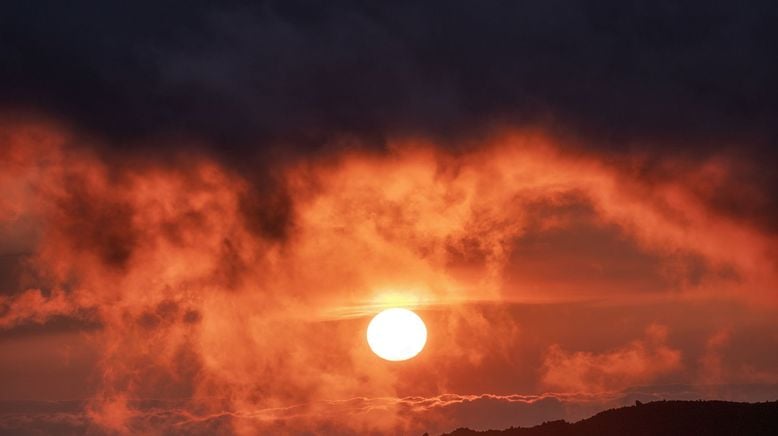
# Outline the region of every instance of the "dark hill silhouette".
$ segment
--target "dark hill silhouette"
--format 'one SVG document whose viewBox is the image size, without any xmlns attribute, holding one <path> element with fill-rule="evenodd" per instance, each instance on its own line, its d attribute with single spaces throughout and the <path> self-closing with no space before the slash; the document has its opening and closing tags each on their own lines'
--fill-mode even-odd
<svg viewBox="0 0 778 436">
<path fill-rule="evenodd" d="M 549 422 L 530 428 L 512 428 L 501 430 L 478 431 L 462 428 L 443 436 L 583 436 L 632 435 L 636 436 L 649 435 L 703 435 L 707 436 L 730 435 L 778 435 L 778 402 L 750 403 L 743 403 L 719 401 L 659 401 L 647 403 L 638 403 L 634 406 L 608 410 L 578 422 L 570 423 L 561 420 Z"/>
</svg>

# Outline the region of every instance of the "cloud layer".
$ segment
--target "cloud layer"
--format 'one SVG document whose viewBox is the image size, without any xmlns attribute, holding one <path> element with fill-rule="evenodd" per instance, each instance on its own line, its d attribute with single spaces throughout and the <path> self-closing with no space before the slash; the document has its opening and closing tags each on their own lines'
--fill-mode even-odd
<svg viewBox="0 0 778 436">
<path fill-rule="evenodd" d="M 635 394 L 634 385 L 684 385 L 690 395 L 733 398 L 723 386 L 739 386 L 738 399 L 759 400 L 778 380 L 776 348 L 778 181 L 774 167 L 777 58 L 770 46 L 778 11 L 772 2 L 714 2 L 707 5 L 541 2 L 473 4 L 456 1 L 373 5 L 361 2 L 194 2 L 185 7 L 141 0 L 130 5 L 13 5 L 0 12 L 0 48 L 6 60 L 0 76 L 0 395 L 13 408 L 0 419 L 4 428 L 64 425 L 88 431 L 233 432 L 351 431 L 357 434 L 530 424 L 547 419 L 576 418 Z M 397 305 L 414 308 L 427 322 L 430 342 L 419 357 L 403 364 L 382 365 L 364 344 L 364 327 L 376 310 Z M 648 398 L 683 395 L 654 388 Z M 73 400 L 49 409 L 35 401 Z M 13 411 L 19 404 L 46 409 Z"/>
<path fill-rule="evenodd" d="M 610 164 L 586 155 L 566 155 L 554 136 L 538 131 L 499 133 L 474 150 L 454 152 L 428 142 L 410 139 L 392 144 L 388 152 L 345 151 L 338 155 L 292 162 L 277 169 L 277 180 L 288 200 L 282 233 L 252 201 L 265 194 L 246 175 L 204 154 L 182 155 L 171 161 L 107 160 L 80 135 L 42 122 L 11 127 L 3 162 L 9 201 L 3 202 L 3 232 L 23 250 L 4 289 L 0 326 L 16 348 L 38 337 L 74 331 L 88 340 L 61 354 L 77 361 L 89 380 L 83 421 L 97 428 L 131 432 L 155 426 L 137 402 L 158 399 L 180 402 L 183 412 L 160 411 L 239 433 L 255 432 L 258 424 L 284 427 L 288 421 L 262 411 L 287 411 L 307 425 L 384 432 L 416 424 L 404 414 L 429 408 L 405 397 L 433 397 L 444 391 L 473 396 L 498 410 L 517 393 L 569 392 L 575 395 L 601 395 L 639 384 L 700 381 L 718 375 L 717 382 L 775 382 L 774 361 L 742 354 L 731 363 L 715 356 L 727 341 L 683 332 L 703 322 L 693 316 L 662 320 L 657 309 L 635 316 L 622 336 L 606 330 L 613 314 L 588 327 L 583 336 L 559 335 L 560 324 L 511 309 L 548 307 L 557 314 L 572 309 L 567 322 L 584 321 L 600 302 L 636 308 L 652 304 L 711 305 L 709 310 L 744 329 L 740 316 L 755 318 L 755 328 L 769 328 L 776 301 L 769 285 L 776 280 L 769 233 L 753 222 L 718 213 L 687 181 L 703 175 L 713 183 L 727 183 L 729 155 L 696 164 L 679 162 L 690 170 L 659 185 L 634 176 L 628 166 Z M 421 357 L 399 367 L 377 365 L 362 336 L 368 317 L 378 309 L 398 304 L 416 308 L 428 322 L 431 342 Z M 310 419 L 310 407 L 357 397 L 386 398 L 387 404 L 358 406 L 368 412 L 340 421 Z M 518 401 L 550 419 L 558 403 L 524 399 Z M 522 269 L 522 262 L 538 261 L 521 249 L 543 247 L 542 268 Z M 33 383 L 16 387 L 15 398 L 37 397 L 22 390 L 47 391 Z M 716 301 L 732 301 L 748 315 L 727 313 Z M 600 240 L 611 240 L 616 253 L 592 251 Z M 778 338 L 766 337 L 748 352 L 773 345 Z M 445 418 L 446 423 L 469 417 L 469 409 Z M 298 418 L 295 404 L 310 404 Z M 630 287 L 646 279 L 652 286 Z M 16 231 L 36 223 L 26 234 Z"/>
</svg>

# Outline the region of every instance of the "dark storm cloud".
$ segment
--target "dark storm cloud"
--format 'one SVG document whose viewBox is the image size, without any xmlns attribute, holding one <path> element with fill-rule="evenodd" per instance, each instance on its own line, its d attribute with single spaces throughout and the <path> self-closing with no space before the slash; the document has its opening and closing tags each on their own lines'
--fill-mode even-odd
<svg viewBox="0 0 778 436">
<path fill-rule="evenodd" d="M 446 135 L 475 132 L 494 123 L 550 122 L 559 128 L 608 140 L 746 139 L 763 145 L 774 140 L 778 97 L 773 77 L 778 76 L 778 58 L 775 51 L 777 7 L 771 2 L 583 2 L 329 2 L 189 2 L 182 4 L 143 1 L 124 4 L 105 3 L 26 2 L 2 7 L 0 48 L 5 56 L 0 75 L 2 104 L 64 116 L 80 126 L 112 138 L 132 139 L 164 134 L 205 137 L 225 148 L 260 147 L 270 141 L 318 146 L 333 135 L 352 134 L 378 139 L 395 132 Z"/>
<path fill-rule="evenodd" d="M 725 151 L 749 162 L 723 185 L 703 188 L 699 194 L 715 211 L 776 231 L 778 177 L 772 168 L 778 111 L 778 55 L 776 51 L 778 6 L 769 1 L 657 2 L 594 2 L 543 1 L 531 2 L 380 2 L 346 1 L 192 2 L 182 3 L 141 1 L 121 4 L 106 2 L 20 2 L 0 9 L 0 111 L 41 113 L 66 122 L 108 144 L 107 150 L 161 149 L 180 142 L 216 151 L 250 177 L 260 202 L 248 198 L 246 211 L 259 232 L 281 239 L 289 230 L 289 202 L 283 187 L 267 169 L 284 156 L 353 146 L 381 148 L 388 138 L 406 135 L 432 136 L 440 143 L 465 141 L 498 127 L 541 126 L 596 153 L 647 152 L 649 158 L 635 174 L 651 182 L 683 174 L 683 168 L 664 168 L 667 153 L 695 160 Z"/>
</svg>

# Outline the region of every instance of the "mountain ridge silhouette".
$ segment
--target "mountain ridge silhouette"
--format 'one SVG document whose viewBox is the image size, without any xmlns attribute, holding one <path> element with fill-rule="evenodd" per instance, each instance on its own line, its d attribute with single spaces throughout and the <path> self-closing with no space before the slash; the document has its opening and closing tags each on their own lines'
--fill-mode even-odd
<svg viewBox="0 0 778 436">
<path fill-rule="evenodd" d="M 512 427 L 507 429 L 478 431 L 465 428 L 461 428 L 440 436 L 584 436 L 633 435 L 637 436 L 650 435 L 704 435 L 708 436 L 731 435 L 778 435 L 778 401 L 751 403 L 706 400 L 688 401 L 662 401 L 642 403 L 636 400 L 636 405 L 606 410 L 586 419 L 571 423 L 561 420 L 551 421 L 532 427 Z"/>
</svg>

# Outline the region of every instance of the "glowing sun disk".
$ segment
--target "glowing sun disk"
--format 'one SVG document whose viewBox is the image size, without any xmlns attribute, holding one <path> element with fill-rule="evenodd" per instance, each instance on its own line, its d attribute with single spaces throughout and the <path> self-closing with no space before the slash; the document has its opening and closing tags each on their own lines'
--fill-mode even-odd
<svg viewBox="0 0 778 436">
<path fill-rule="evenodd" d="M 372 351 L 381 358 L 391 361 L 400 361 L 409 359 L 420 353 L 426 343 L 427 331 L 425 324 L 417 314 L 409 310 L 401 308 L 393 308 L 382 311 L 373 318 L 367 327 L 367 341 Z"/>
</svg>

